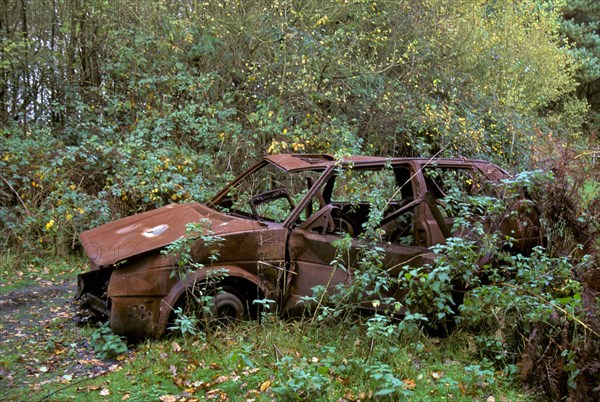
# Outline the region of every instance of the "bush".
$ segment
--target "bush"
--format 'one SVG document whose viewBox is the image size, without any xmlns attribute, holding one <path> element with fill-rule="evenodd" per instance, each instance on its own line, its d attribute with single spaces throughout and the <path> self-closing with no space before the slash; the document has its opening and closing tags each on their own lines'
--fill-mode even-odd
<svg viewBox="0 0 600 402">
<path fill-rule="evenodd" d="M 173 143 L 152 141 L 136 132 L 120 137 L 113 134 L 85 136 L 77 146 L 68 146 L 55 138 L 46 130 L 37 128 L 24 138 L 10 130 L 3 133 L 7 151 L 0 161 L 0 172 L 2 180 L 6 185 L 0 195 L 0 232 L 5 240 L 3 246 L 19 252 L 26 250 L 30 254 L 43 254 L 48 252 L 63 255 L 79 248 L 78 236 L 80 232 L 121 217 L 165 205 L 171 202 L 202 201 L 214 192 L 215 188 L 231 177 L 227 174 L 215 175 L 216 166 L 214 161 L 185 146 L 177 146 Z"/>
</svg>

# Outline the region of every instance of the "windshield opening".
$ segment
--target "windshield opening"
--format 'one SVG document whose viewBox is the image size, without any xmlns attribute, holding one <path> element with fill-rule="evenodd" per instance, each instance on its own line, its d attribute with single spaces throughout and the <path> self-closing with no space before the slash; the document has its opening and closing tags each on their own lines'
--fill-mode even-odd
<svg viewBox="0 0 600 402">
<path fill-rule="evenodd" d="M 315 182 L 322 172 L 309 170 L 290 172 L 283 170 L 270 163 L 267 163 L 258 169 L 242 178 L 235 186 L 231 186 L 226 193 L 212 206 L 219 211 L 232 215 L 254 219 L 282 223 L 288 217 Z"/>
</svg>

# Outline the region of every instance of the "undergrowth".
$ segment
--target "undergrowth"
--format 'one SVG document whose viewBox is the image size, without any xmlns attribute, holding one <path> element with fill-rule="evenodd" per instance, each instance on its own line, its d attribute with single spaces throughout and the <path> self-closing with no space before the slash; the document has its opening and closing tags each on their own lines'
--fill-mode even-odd
<svg viewBox="0 0 600 402">
<path fill-rule="evenodd" d="M 460 237 L 449 237 L 445 243 L 431 248 L 438 256 L 434 266 L 404 266 L 393 276 L 383 263 L 384 250 L 377 246 L 377 228 L 366 229 L 362 240 L 366 246 L 359 252 L 354 268 L 345 265 L 350 243 L 348 237 L 338 242 L 338 256 L 333 263 L 339 269 L 352 271 L 354 279 L 352 284 L 337 288 L 335 294 L 326 294 L 323 286 L 316 288 L 314 296 L 306 299 L 316 305 L 311 322 L 331 322 L 348 321 L 369 301 L 376 314 L 363 323 L 367 339 L 393 343 L 399 337 L 414 335 L 425 330 L 439 335 L 457 324 L 457 329 L 470 333 L 480 358 L 488 364 L 481 370 L 499 371 L 511 378 L 522 380 L 527 387 L 551 399 L 594 400 L 600 397 L 600 309 L 598 294 L 600 290 L 599 229 L 598 220 L 600 205 L 598 194 L 590 194 L 588 177 L 566 164 L 551 169 L 550 173 L 526 172 L 504 181 L 490 195 L 451 193 L 444 199 L 448 214 L 455 217 L 453 233 L 461 233 Z M 382 365 L 374 375 L 387 385 L 379 392 L 399 397 L 408 395 L 387 366 Z M 498 229 L 516 217 L 520 224 L 511 237 L 502 234 Z M 517 239 L 537 235 L 539 245 L 531 249 Z M 402 293 L 402 298 L 389 298 L 393 290 Z M 371 194 L 373 200 L 381 199 L 379 194 Z"/>
<path fill-rule="evenodd" d="M 480 358 L 471 336 L 458 332 L 445 339 L 431 338 L 422 334 L 377 339 L 375 343 L 366 335 L 363 318 L 358 318 L 355 324 L 323 325 L 315 326 L 304 320 L 290 322 L 273 317 L 263 323 L 244 322 L 232 327 L 218 329 L 210 335 L 211 343 L 197 337 L 175 338 L 141 343 L 129 358 L 121 363 L 118 369 L 74 387 L 65 388 L 55 384 L 43 390 L 64 388 L 54 395 L 61 398 L 84 394 L 88 400 L 103 400 L 107 394 L 114 398 L 137 400 L 187 400 L 195 398 L 241 400 L 311 400 L 320 401 L 343 400 L 398 400 L 399 396 L 420 400 L 463 400 L 484 399 L 493 396 L 498 400 L 527 400 L 530 396 L 520 390 L 515 380 L 494 369 L 492 361 Z"/>
</svg>

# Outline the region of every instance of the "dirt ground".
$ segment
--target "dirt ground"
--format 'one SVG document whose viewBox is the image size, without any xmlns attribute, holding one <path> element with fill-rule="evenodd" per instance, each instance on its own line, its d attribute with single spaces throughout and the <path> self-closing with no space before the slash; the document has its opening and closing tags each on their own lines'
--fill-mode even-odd
<svg viewBox="0 0 600 402">
<path fill-rule="evenodd" d="M 88 335 L 82 336 L 84 329 L 78 322 L 78 302 L 74 301 L 75 281 L 59 283 L 46 282 L 38 286 L 31 286 L 0 295 L 0 400 L 14 400 L 42 390 L 78 386 L 108 370 L 116 362 L 104 362 L 97 359 L 92 347 L 88 343 L 90 329 L 86 330 Z M 51 396 L 39 394 L 42 398 Z"/>
</svg>

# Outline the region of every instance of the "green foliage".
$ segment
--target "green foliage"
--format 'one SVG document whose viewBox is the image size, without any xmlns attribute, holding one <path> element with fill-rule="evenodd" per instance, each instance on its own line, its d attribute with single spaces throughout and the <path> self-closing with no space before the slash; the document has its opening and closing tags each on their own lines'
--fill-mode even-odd
<svg viewBox="0 0 600 402">
<path fill-rule="evenodd" d="M 202 247 L 208 255 L 207 258 L 211 263 L 215 263 L 218 259 L 220 245 L 223 243 L 224 239 L 213 232 L 210 219 L 206 218 L 202 218 L 197 222 L 186 223 L 186 234 L 170 244 L 160 252 L 164 255 L 175 256 L 177 265 L 175 270 L 171 271 L 171 276 L 177 275 L 181 280 L 185 280 L 186 277 L 191 271 L 203 268 L 205 265 L 195 262 L 192 247 Z M 213 280 L 219 279 L 225 272 L 217 272 L 214 270 L 211 275 Z"/>
<path fill-rule="evenodd" d="M 586 103 L 573 95 L 575 71 L 582 71 L 582 62 L 593 63 L 593 56 L 577 56 L 576 52 L 594 52 L 593 22 L 567 18 L 561 28 L 578 47 L 567 49 L 559 36 L 563 2 L 492 2 L 481 0 L 464 4 L 446 0 L 423 2 L 316 2 L 227 0 L 223 2 L 116 1 L 110 4 L 102 0 L 72 3 L 49 12 L 36 2 L 23 7 L 23 16 L 3 14 L 11 27 L 2 41 L 3 71 L 0 88 L 2 94 L 0 164 L 3 185 L 0 194 L 0 229 L 8 247 L 43 250 L 50 248 L 64 254 L 76 244 L 78 232 L 116 218 L 174 202 L 201 201 L 247 164 L 266 153 L 295 152 L 365 153 L 369 154 L 475 156 L 520 166 L 529 164 L 548 152 L 540 144 L 560 139 L 581 140 L 582 118 L 589 112 Z M 577 10 L 584 6 L 571 0 L 564 10 Z M 46 29 L 61 21 L 61 29 Z"/>
<path fill-rule="evenodd" d="M 188 315 L 183 311 L 182 307 L 177 307 L 173 312 L 176 317 L 172 326 L 168 327 L 169 331 L 174 331 L 186 338 L 189 336 L 193 336 L 197 335 L 198 320 L 194 314 Z"/>
<path fill-rule="evenodd" d="M 185 147 L 165 148 L 158 142 L 150 143 L 133 134 L 118 142 L 94 135 L 81 141 L 80 146 L 67 146 L 46 131 L 40 129 L 25 138 L 6 134 L 2 140 L 7 148 L 0 162 L 0 174 L 6 188 L 0 195 L 0 229 L 4 239 L 4 246 L 32 250 L 50 250 L 59 254 L 64 254 L 78 246 L 78 234 L 82 231 L 125 215 L 164 205 L 172 201 L 202 200 L 212 193 L 213 182 L 199 173 L 200 167 L 206 160 L 198 157 L 195 151 Z"/>
<path fill-rule="evenodd" d="M 586 129 L 591 134 L 590 145 L 594 145 L 594 131 L 600 124 L 600 97 L 597 90 L 600 86 L 600 7 L 597 2 L 582 0 L 568 0 L 562 10 L 563 16 L 560 27 L 560 31 L 570 45 L 569 50 L 575 62 L 576 70 L 575 76 L 578 86 L 576 94 L 579 101 L 590 108 L 586 108 L 582 112 L 587 114 L 586 123 Z"/>
<path fill-rule="evenodd" d="M 282 386 L 274 387 L 273 391 L 285 399 L 302 400 L 308 398 L 313 398 L 322 393 L 329 383 L 326 366 L 314 362 L 310 362 L 305 358 L 299 362 L 295 359 L 286 355 L 281 360 L 277 362 L 277 368 L 285 377 L 280 380 Z"/>
<path fill-rule="evenodd" d="M 127 344 L 124 342 L 124 338 L 114 334 L 109 327 L 109 323 L 106 323 L 99 326 L 92 334 L 90 338 L 90 344 L 100 359 L 104 360 L 109 359 L 113 359 L 127 352 L 128 350 Z"/>
<path fill-rule="evenodd" d="M 233 365 L 235 369 L 252 368 L 256 366 L 250 358 L 249 355 L 252 351 L 251 345 L 243 345 L 238 349 L 234 349 L 230 354 L 229 352 L 228 358 Z"/>
</svg>

